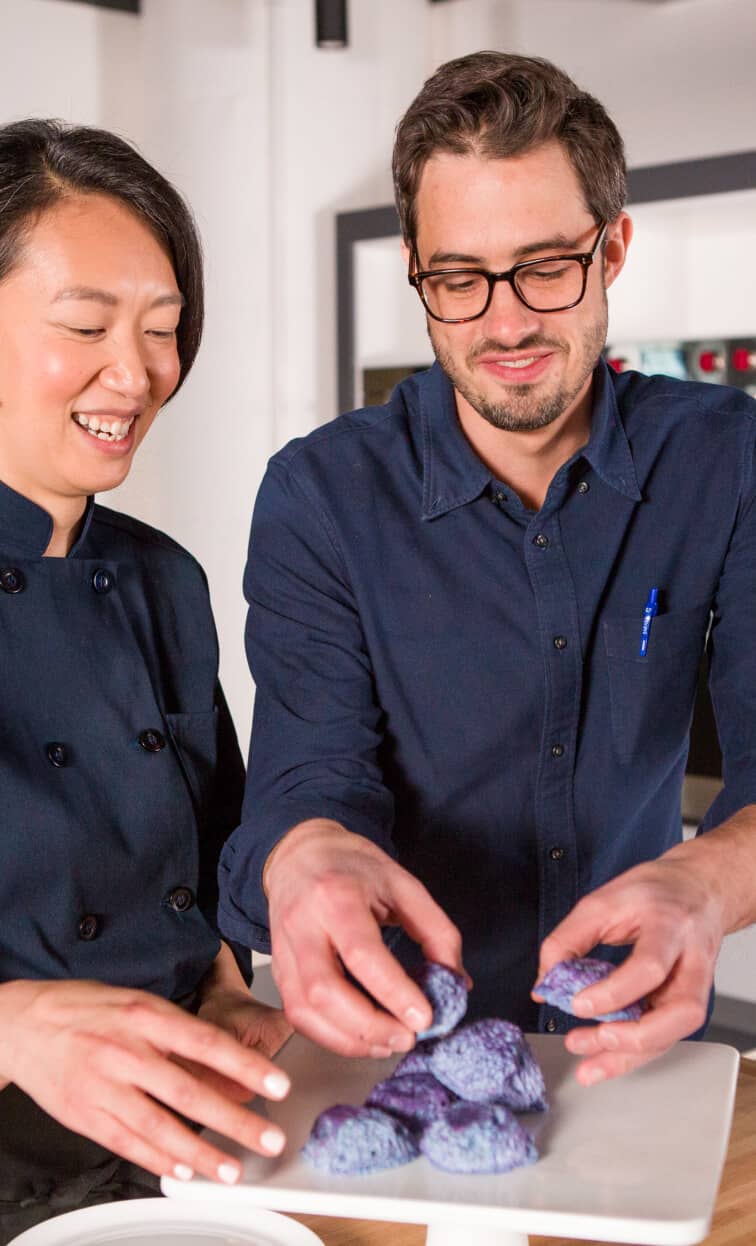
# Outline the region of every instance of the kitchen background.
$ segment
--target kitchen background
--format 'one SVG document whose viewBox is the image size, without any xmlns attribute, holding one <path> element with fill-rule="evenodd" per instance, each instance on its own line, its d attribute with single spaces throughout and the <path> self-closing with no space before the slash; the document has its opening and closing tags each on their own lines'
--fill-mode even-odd
<svg viewBox="0 0 756 1246">
<path fill-rule="evenodd" d="M 749 0 L 348 0 L 349 44 L 339 51 L 315 47 L 315 0 L 143 0 L 110 8 L 82 0 L 2 0 L 0 7 L 0 119 L 46 114 L 113 129 L 129 138 L 183 190 L 197 214 L 207 257 L 208 313 L 205 341 L 190 382 L 156 424 L 127 483 L 107 500 L 166 530 L 197 554 L 208 572 L 221 640 L 222 677 L 244 748 L 248 738 L 253 693 L 243 653 L 244 604 L 240 585 L 252 503 L 269 454 L 338 412 L 335 216 L 391 203 L 390 156 L 394 125 L 426 76 L 444 59 L 491 46 L 551 58 L 605 103 L 625 137 L 631 168 L 750 152 L 750 169 L 756 160 L 756 4 Z M 664 350 L 664 368 L 673 367 L 679 343 L 692 343 L 687 362 L 756 346 L 756 175 L 751 188 L 635 207 L 636 236 L 626 270 L 610 295 L 610 354 L 635 366 L 639 348 Z M 354 383 L 358 392 L 367 370 L 421 365 L 430 358 L 421 315 L 400 265 L 397 239 L 390 236 L 356 246 Z M 756 1035 L 756 928 L 728 937 L 718 967 L 718 1022 Z M 756 385 L 756 372 L 741 369 L 740 384 Z M 701 795 L 694 779 L 687 794 L 693 805 Z"/>
</svg>

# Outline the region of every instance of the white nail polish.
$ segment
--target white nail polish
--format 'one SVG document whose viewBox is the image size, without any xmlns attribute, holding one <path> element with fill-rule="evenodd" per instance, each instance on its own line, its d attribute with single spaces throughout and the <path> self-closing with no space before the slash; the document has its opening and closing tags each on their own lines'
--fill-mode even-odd
<svg viewBox="0 0 756 1246">
<path fill-rule="evenodd" d="M 285 1138 L 278 1130 L 266 1129 L 261 1136 L 261 1144 L 270 1155 L 278 1155 L 282 1151 L 285 1144 Z"/>
<path fill-rule="evenodd" d="M 236 1184 L 240 1176 L 240 1170 L 234 1165 L 226 1163 L 222 1163 L 217 1170 L 217 1175 L 221 1182 L 230 1185 Z"/>
<path fill-rule="evenodd" d="M 276 1098 L 283 1098 L 288 1092 L 290 1088 L 290 1083 L 288 1077 L 284 1074 L 280 1072 L 274 1072 L 267 1075 L 264 1080 L 263 1085 L 266 1092 Z"/>
<path fill-rule="evenodd" d="M 178 1163 L 174 1166 L 173 1173 L 178 1180 L 186 1182 L 190 1181 L 194 1175 L 194 1170 L 188 1165 L 182 1163 Z"/>
</svg>

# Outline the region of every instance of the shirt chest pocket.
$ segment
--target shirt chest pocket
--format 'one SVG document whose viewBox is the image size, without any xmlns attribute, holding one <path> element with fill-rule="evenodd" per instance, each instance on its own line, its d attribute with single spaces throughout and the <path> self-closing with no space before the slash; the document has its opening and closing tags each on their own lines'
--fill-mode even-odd
<svg viewBox="0 0 756 1246">
<path fill-rule="evenodd" d="M 603 620 L 603 631 L 607 663 L 613 734 L 618 758 L 623 765 L 645 760 L 657 766 L 663 758 L 670 759 L 683 748 L 691 722 L 699 664 L 703 655 L 710 615 L 710 604 L 706 602 L 687 609 L 658 615 L 652 620 L 646 656 L 639 655 L 642 618 L 639 611 L 638 616 Z"/>
</svg>

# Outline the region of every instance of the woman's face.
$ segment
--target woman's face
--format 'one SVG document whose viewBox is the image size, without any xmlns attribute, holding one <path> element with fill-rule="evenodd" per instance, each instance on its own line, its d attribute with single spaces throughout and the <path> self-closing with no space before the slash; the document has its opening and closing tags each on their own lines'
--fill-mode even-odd
<svg viewBox="0 0 756 1246">
<path fill-rule="evenodd" d="M 58 503 L 114 488 L 126 478 L 136 449 L 177 384 L 180 372 L 176 335 L 182 301 L 171 262 L 148 228 L 122 202 L 105 195 L 72 195 L 41 216 L 24 241 L 19 261 L 0 285 L 0 480 L 54 514 Z"/>
</svg>

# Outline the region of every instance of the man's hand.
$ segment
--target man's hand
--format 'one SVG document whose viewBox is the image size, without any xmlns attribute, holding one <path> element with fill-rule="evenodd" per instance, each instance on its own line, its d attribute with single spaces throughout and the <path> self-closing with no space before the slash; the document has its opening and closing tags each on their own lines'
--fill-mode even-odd
<svg viewBox="0 0 756 1246">
<path fill-rule="evenodd" d="M 298 825 L 279 842 L 266 863 L 264 882 L 269 901 L 273 973 L 288 1017 L 297 1030 L 324 1046 L 344 1055 L 383 1057 L 412 1048 L 417 1033 L 430 1025 L 432 1010 L 426 998 L 387 949 L 381 938 L 381 925 L 400 925 L 422 948 L 425 957 L 462 972 L 460 934 L 420 882 L 369 841 L 332 822 L 317 819 Z M 344 968 L 368 991 L 374 1003 L 346 980 Z"/>
<path fill-rule="evenodd" d="M 717 954 L 726 928 L 721 892 L 703 865 L 705 861 L 692 842 L 675 848 L 662 857 L 629 870 L 582 899 L 542 944 L 538 980 L 558 961 L 585 955 L 598 944 L 634 945 L 626 961 L 600 983 L 575 995 L 574 1012 L 584 1019 L 616 1010 L 644 998 L 647 1009 L 639 1021 L 604 1022 L 571 1030 L 565 1042 L 570 1051 L 585 1057 L 578 1067 L 577 1078 L 585 1085 L 623 1074 L 655 1058 L 704 1024 Z"/>
<path fill-rule="evenodd" d="M 260 1052 L 243 1045 L 228 1033 L 164 1000 L 144 992 L 85 981 L 14 981 L 0 985 L 0 1081 L 15 1083 L 60 1123 L 154 1173 L 187 1179 L 195 1172 L 231 1185 L 241 1175 L 239 1162 L 193 1132 L 173 1114 L 178 1113 L 265 1155 L 279 1154 L 285 1142 L 280 1129 L 241 1106 L 238 1101 L 259 1093 L 278 1100 L 288 1092 L 288 1078 Z M 197 1067 L 219 1080 L 213 1086 L 194 1074 Z M 240 1089 L 230 1095 L 217 1088 L 227 1083 Z"/>
</svg>

